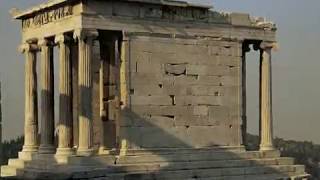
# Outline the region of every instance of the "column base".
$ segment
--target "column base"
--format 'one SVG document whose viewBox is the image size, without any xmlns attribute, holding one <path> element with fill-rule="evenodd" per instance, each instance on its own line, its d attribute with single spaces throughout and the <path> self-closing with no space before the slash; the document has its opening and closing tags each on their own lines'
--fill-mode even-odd
<svg viewBox="0 0 320 180">
<path fill-rule="evenodd" d="M 18 153 L 18 158 L 25 161 L 32 161 L 35 157 L 37 154 L 37 152 L 25 151 L 22 150 L 22 151 Z"/>
<path fill-rule="evenodd" d="M 92 156 L 95 152 L 93 149 L 89 149 L 79 148 L 77 151 L 77 155 L 82 156 Z"/>
<path fill-rule="evenodd" d="M 22 151 L 22 152 L 29 153 L 34 153 L 38 152 L 39 148 L 39 146 L 36 146 L 24 145 Z"/>
<path fill-rule="evenodd" d="M 57 149 L 52 145 L 40 145 L 39 149 L 39 153 L 42 154 L 54 154 L 55 153 L 55 149 Z"/>
<path fill-rule="evenodd" d="M 61 156 L 69 156 L 74 155 L 74 152 L 72 148 L 57 148 L 57 150 L 56 155 Z"/>
<path fill-rule="evenodd" d="M 276 150 L 273 145 L 260 145 L 260 151 L 271 151 Z"/>
<path fill-rule="evenodd" d="M 98 153 L 100 155 L 110 155 L 112 150 L 113 149 L 109 149 L 105 147 L 100 147 Z"/>
</svg>

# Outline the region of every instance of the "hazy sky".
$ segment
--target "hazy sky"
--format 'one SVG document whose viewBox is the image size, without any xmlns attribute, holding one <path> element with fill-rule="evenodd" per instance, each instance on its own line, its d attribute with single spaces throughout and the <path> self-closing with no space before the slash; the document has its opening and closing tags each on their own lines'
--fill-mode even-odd
<svg viewBox="0 0 320 180">
<path fill-rule="evenodd" d="M 278 29 L 278 39 L 280 46 L 279 52 L 274 52 L 273 61 L 273 97 L 274 125 L 275 135 L 286 139 L 309 140 L 320 143 L 320 96 L 320 60 L 319 56 L 320 50 L 320 14 L 319 10 L 320 4 L 320 0 L 309 0 L 305 1 L 297 0 L 240 0 L 193 0 L 194 2 L 213 3 L 216 10 L 244 12 L 247 12 L 254 16 L 263 16 L 277 23 Z M 23 130 L 24 104 L 24 57 L 17 52 L 17 48 L 20 43 L 20 23 L 12 20 L 8 12 L 12 7 L 24 8 L 44 1 L 42 0 L 0 0 L 0 78 L 3 83 L 3 88 L 4 102 L 3 106 L 4 130 L 4 138 L 8 139 L 22 134 Z M 252 52 L 248 59 L 248 120 L 249 132 L 258 134 L 258 54 Z"/>
</svg>

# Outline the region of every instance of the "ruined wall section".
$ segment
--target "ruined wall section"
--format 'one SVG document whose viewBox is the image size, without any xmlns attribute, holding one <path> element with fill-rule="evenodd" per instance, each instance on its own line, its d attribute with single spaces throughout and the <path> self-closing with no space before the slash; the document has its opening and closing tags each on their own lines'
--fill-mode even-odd
<svg viewBox="0 0 320 180">
<path fill-rule="evenodd" d="M 198 38 L 194 39 L 167 37 L 135 36 L 131 36 L 129 43 L 129 104 L 126 108 L 126 115 L 122 119 L 120 132 L 122 140 L 126 140 L 129 148 L 137 149 L 142 148 L 202 148 L 216 146 L 241 146 L 241 59 L 242 49 L 241 42 L 218 39 Z"/>
</svg>

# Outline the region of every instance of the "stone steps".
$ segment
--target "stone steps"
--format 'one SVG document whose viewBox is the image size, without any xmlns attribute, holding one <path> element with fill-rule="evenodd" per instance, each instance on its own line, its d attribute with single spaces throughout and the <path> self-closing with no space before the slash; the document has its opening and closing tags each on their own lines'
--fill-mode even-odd
<svg viewBox="0 0 320 180">
<path fill-rule="evenodd" d="M 187 153 L 165 154 L 158 155 L 158 154 L 137 155 L 123 156 L 119 157 L 111 156 L 83 157 L 73 157 L 68 160 L 68 164 L 81 164 L 85 163 L 89 164 L 90 162 L 94 163 L 101 162 L 105 162 L 119 164 L 130 164 L 149 163 L 149 162 L 153 163 L 158 162 L 156 163 L 167 162 L 180 162 L 203 161 L 207 161 L 228 160 L 251 159 L 275 158 L 280 157 L 280 151 L 272 151 L 260 152 L 256 151 L 248 152 L 223 152 L 207 151 L 209 152 Z"/>
<path fill-rule="evenodd" d="M 62 166 L 52 167 L 49 169 L 55 169 L 58 173 L 59 171 L 63 172 L 67 171 L 74 172 L 78 172 L 78 177 L 84 177 L 91 168 L 91 174 L 100 174 L 100 176 L 110 174 L 114 174 L 131 172 L 138 173 L 146 174 L 154 172 L 163 172 L 186 171 L 204 170 L 208 170 L 211 172 L 223 173 L 219 175 L 222 176 L 227 174 L 229 175 L 236 172 L 237 173 L 244 174 L 250 170 L 256 172 L 263 174 L 268 170 L 275 173 L 279 171 L 274 169 L 281 167 L 285 167 L 289 168 L 296 167 L 296 170 L 291 170 L 288 172 L 300 170 L 297 168 L 302 168 L 298 173 L 304 174 L 304 166 L 293 166 L 294 162 L 293 158 L 280 158 L 274 159 L 268 158 L 270 159 L 262 159 L 240 160 L 218 161 L 209 161 L 187 162 L 164 163 L 140 164 L 116 165 L 111 168 L 103 168 L 95 166 L 84 166 L 80 167 L 68 166 Z M 29 167 L 28 170 L 37 171 L 41 172 L 40 167 Z"/>
<path fill-rule="evenodd" d="M 77 165 L 94 166 L 99 165 L 108 166 L 112 165 L 113 167 L 115 164 L 120 165 L 140 164 L 157 163 L 166 166 L 166 164 L 174 162 L 191 162 L 195 164 L 205 164 L 200 161 L 211 162 L 212 167 L 213 166 L 219 167 L 219 160 L 221 165 L 226 161 L 232 163 L 230 164 L 240 163 L 239 166 L 247 166 L 246 164 L 257 162 L 262 159 L 272 158 L 276 161 L 280 154 L 276 151 L 272 151 L 268 152 L 257 152 L 235 153 L 231 154 L 227 152 L 209 152 L 193 154 L 182 154 L 174 155 L 170 154 L 166 155 L 162 155 L 165 157 L 160 157 L 157 155 L 144 155 L 119 157 L 113 156 L 82 157 L 73 157 L 69 159 L 67 164 L 72 165 Z M 50 156 L 44 156 L 42 155 L 38 157 L 34 157 L 33 163 L 28 163 L 29 161 L 18 159 L 10 159 L 8 165 L 19 168 L 23 168 L 27 167 L 32 168 L 50 168 L 59 164 L 52 155 Z M 271 159 L 268 159 L 267 162 L 261 161 L 259 162 L 265 165 L 269 164 L 271 165 L 277 162 L 271 162 Z M 282 158 L 280 162 L 287 160 L 292 164 L 294 159 L 290 158 Z"/>
<path fill-rule="evenodd" d="M 230 176 L 225 176 L 215 177 L 199 178 L 195 177 L 191 178 L 187 178 L 183 177 L 184 178 L 179 178 L 161 179 L 156 179 L 159 180 L 303 180 L 309 178 L 309 176 L 304 174 L 299 175 L 295 173 L 288 173 L 288 175 L 274 174 L 263 174 L 263 176 L 261 175 L 250 175 Z M 110 177 L 111 178 L 95 178 L 92 180 L 124 180 L 119 177 L 115 178 L 114 177 Z M 140 179 L 143 180 L 155 180 L 153 179 Z M 287 176 L 289 175 L 290 177 Z"/>
<path fill-rule="evenodd" d="M 241 160 L 237 160 L 217 161 L 208 161 L 188 162 L 189 163 L 181 162 L 177 162 L 173 164 L 171 163 L 161 163 L 159 167 L 163 170 L 187 169 L 192 169 L 197 168 L 195 169 L 212 168 L 222 168 L 243 167 L 259 166 L 280 165 L 293 165 L 294 163 L 294 159 L 290 158 L 279 158 L 277 159 L 261 159 Z"/>
<path fill-rule="evenodd" d="M 283 165 L 279 166 L 259 167 L 251 167 L 243 168 L 245 167 L 235 168 L 227 168 L 205 169 L 182 170 L 176 171 L 162 171 L 154 173 L 134 174 L 128 174 L 124 175 L 124 179 L 128 179 L 151 180 L 172 180 L 199 179 L 203 179 L 207 180 L 212 179 L 246 179 L 250 177 L 252 179 L 261 179 L 258 177 L 262 177 L 265 179 L 271 180 L 270 177 L 272 176 L 276 176 L 280 178 L 284 178 L 288 179 L 288 178 L 293 176 L 304 175 L 304 166 L 294 165 L 296 166 L 288 166 Z M 112 177 L 111 175 L 110 179 L 119 179 L 119 176 Z"/>
<path fill-rule="evenodd" d="M 17 169 L 18 168 L 14 167 L 8 165 L 6 166 L 1 166 L 1 177 L 7 177 L 16 176 L 17 174 Z"/>
<path fill-rule="evenodd" d="M 277 165 L 279 166 L 259 167 L 249 167 L 229 168 L 201 169 L 183 170 L 167 171 L 163 170 L 154 172 L 126 173 L 112 173 L 106 170 L 93 170 L 89 172 L 77 172 L 72 175 L 66 175 L 63 177 L 61 173 L 57 176 L 49 173 L 43 173 L 40 171 L 34 170 L 30 170 L 23 175 L 23 176 L 32 178 L 37 176 L 42 179 L 53 179 L 49 177 L 54 177 L 54 179 L 65 179 L 69 178 L 76 179 L 87 179 L 100 178 L 104 177 L 111 180 L 128 180 L 126 179 L 135 180 L 169 180 L 202 179 L 208 180 L 211 179 L 245 179 L 244 177 L 250 178 L 252 179 L 260 177 L 270 180 L 270 176 L 277 176 L 279 178 L 287 178 L 298 176 L 305 176 L 304 170 L 304 166 L 294 165 Z"/>
<path fill-rule="evenodd" d="M 10 166 L 18 168 L 24 168 L 26 165 L 26 161 L 19 159 L 9 159 L 8 164 L 8 166 Z"/>
<path fill-rule="evenodd" d="M 191 154 L 178 154 L 160 155 L 162 156 L 157 155 L 137 156 L 127 156 L 121 157 L 117 159 L 117 164 L 142 163 L 146 163 L 151 161 L 154 162 L 175 162 L 196 161 L 207 161 L 228 160 L 250 159 L 252 159 L 275 158 L 280 157 L 280 153 L 277 151 L 268 151 L 264 152 L 241 152 L 237 153 L 231 152 L 207 152 Z"/>
<path fill-rule="evenodd" d="M 294 165 L 294 159 L 281 157 L 278 151 L 269 151 L 265 152 L 200 152 L 191 154 L 189 153 L 165 154 L 160 155 L 150 154 L 144 154 L 125 156 L 120 157 L 116 156 L 110 156 L 79 157 L 74 156 L 66 160 L 67 164 L 57 162 L 55 157 L 51 155 L 41 156 L 34 156 L 32 161 L 17 159 L 13 159 L 9 160 L 9 166 L 2 166 L 2 176 L 24 176 L 24 179 L 34 179 L 38 176 L 38 179 L 56 179 L 54 180 L 71 178 L 78 179 L 107 178 L 118 180 L 136 180 L 140 179 L 151 180 L 174 180 L 199 179 L 209 180 L 210 179 L 240 179 L 246 177 L 253 179 L 260 176 L 264 177 L 283 176 L 287 178 L 305 176 L 305 171 L 304 166 Z"/>
<path fill-rule="evenodd" d="M 186 169 L 209 168 L 222 168 L 243 167 L 258 166 L 281 165 L 293 165 L 294 163 L 294 159 L 292 158 L 279 158 L 275 159 L 259 159 L 237 160 L 231 160 L 223 161 L 225 160 L 215 161 L 203 161 L 181 162 L 170 162 L 152 163 L 148 163 L 144 164 L 142 163 L 134 165 L 132 164 L 119 164 L 114 166 L 114 168 L 118 168 L 126 171 L 138 171 L 146 169 L 150 171 L 165 170 L 175 170 Z M 149 167 L 153 167 L 152 169 Z M 107 163 L 106 166 L 108 166 Z"/>
<path fill-rule="evenodd" d="M 264 174 L 263 176 L 259 175 L 255 175 L 237 176 L 229 176 L 219 177 L 201 178 L 196 179 L 194 178 L 190 178 L 184 179 L 186 178 L 180 179 L 173 179 L 176 180 L 305 180 L 309 178 L 309 176 L 304 174 L 301 175 L 291 174 L 289 179 L 287 176 L 276 174 Z M 121 177 L 108 177 L 110 178 L 104 177 L 100 177 L 98 178 L 92 178 L 92 180 L 123 180 L 123 178 Z"/>
<path fill-rule="evenodd" d="M 231 160 L 201 161 L 197 161 L 163 162 L 153 162 L 134 164 L 131 163 L 127 164 L 116 164 L 101 161 L 98 163 L 94 161 L 89 162 L 81 164 L 81 166 L 94 168 L 101 167 L 108 167 L 113 166 L 114 168 L 125 169 L 128 171 L 137 171 L 145 167 L 147 168 L 151 166 L 157 168 L 152 170 L 164 169 L 168 170 L 175 169 L 182 169 L 205 168 L 216 168 L 239 167 L 259 166 L 278 165 L 294 165 L 294 158 L 269 158 L 267 159 L 249 159 Z M 22 168 L 45 169 L 50 169 L 54 168 L 57 169 L 62 168 L 63 170 L 67 167 L 74 167 L 70 164 L 66 166 L 56 164 L 52 161 L 51 163 L 39 161 L 31 163 L 26 162 L 16 159 L 9 161 L 9 165 L 18 168 Z"/>
</svg>

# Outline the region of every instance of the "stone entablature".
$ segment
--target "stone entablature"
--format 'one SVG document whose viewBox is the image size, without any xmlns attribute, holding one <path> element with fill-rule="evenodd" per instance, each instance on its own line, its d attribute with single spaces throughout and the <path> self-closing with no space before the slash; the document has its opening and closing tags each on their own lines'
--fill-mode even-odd
<svg viewBox="0 0 320 180">
<path fill-rule="evenodd" d="M 114 2 L 106 1 L 89 1 L 82 8 L 82 13 L 97 14 L 106 15 L 112 17 L 127 17 L 144 20 L 150 19 L 151 20 L 179 22 L 192 22 L 214 24 L 225 24 L 237 26 L 242 26 L 260 28 L 273 31 L 276 30 L 275 24 L 271 22 L 267 22 L 264 18 L 254 18 L 249 16 L 249 14 L 239 13 L 228 13 L 213 11 L 208 7 L 192 5 L 187 4 L 183 6 L 177 4 L 171 5 L 164 3 L 158 3 L 147 1 L 147 4 L 142 4 L 142 1 L 129 1 L 131 2 L 121 1 Z M 62 0 L 56 1 L 53 7 L 43 5 L 36 9 L 30 10 L 20 14 L 18 10 L 15 10 L 11 13 L 16 14 L 15 18 L 22 19 L 22 25 L 23 29 L 40 27 L 42 25 L 56 21 L 72 15 L 73 13 L 73 7 L 69 5 L 65 5 Z M 98 6 L 108 7 L 99 12 L 99 8 L 95 8 Z M 95 12 L 91 11 L 94 6 Z"/>
<path fill-rule="evenodd" d="M 39 27 L 45 24 L 46 24 L 57 21 L 72 15 L 73 13 L 73 7 L 69 5 L 61 7 L 55 9 L 49 10 L 42 12 L 37 13 L 35 16 L 22 20 L 22 29 L 32 28 L 35 27 Z"/>
</svg>

